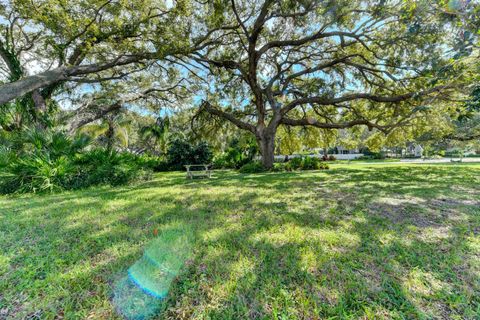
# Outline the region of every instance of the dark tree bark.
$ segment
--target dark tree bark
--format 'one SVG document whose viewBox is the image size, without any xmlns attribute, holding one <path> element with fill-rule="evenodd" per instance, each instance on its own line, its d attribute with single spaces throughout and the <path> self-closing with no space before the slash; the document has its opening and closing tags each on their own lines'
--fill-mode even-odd
<svg viewBox="0 0 480 320">
<path fill-rule="evenodd" d="M 107 150 L 112 151 L 113 149 L 114 138 L 115 134 L 115 130 L 114 126 L 113 121 L 109 120 L 108 123 L 108 128 L 106 134 L 105 134 L 107 142 Z"/>
<path fill-rule="evenodd" d="M 150 58 L 154 58 L 155 54 L 142 54 L 144 55 L 129 56 L 125 56 L 114 59 L 104 63 L 92 64 L 89 65 L 61 67 L 23 78 L 14 82 L 0 85 L 0 105 L 36 90 L 41 89 L 56 84 L 60 82 L 72 80 L 76 77 L 92 74 L 107 70 L 118 66 L 122 66 L 139 62 Z"/>
<path fill-rule="evenodd" d="M 264 134 L 257 137 L 257 142 L 260 150 L 261 156 L 261 160 L 262 164 L 264 167 L 269 169 L 273 167 L 274 161 L 275 139 L 275 134 L 271 133 L 264 133 Z"/>
<path fill-rule="evenodd" d="M 47 112 L 47 108 L 45 99 L 44 98 L 39 91 L 40 90 L 34 90 L 32 93 L 32 99 L 34 103 L 36 111 L 43 113 Z"/>
<path fill-rule="evenodd" d="M 70 132 L 73 132 L 86 125 L 90 123 L 103 118 L 113 112 L 119 111 L 122 107 L 122 102 L 117 102 L 105 107 L 97 106 L 97 108 L 93 107 L 93 111 L 87 110 L 80 110 L 73 116 L 73 120 L 71 122 L 70 128 Z"/>
</svg>

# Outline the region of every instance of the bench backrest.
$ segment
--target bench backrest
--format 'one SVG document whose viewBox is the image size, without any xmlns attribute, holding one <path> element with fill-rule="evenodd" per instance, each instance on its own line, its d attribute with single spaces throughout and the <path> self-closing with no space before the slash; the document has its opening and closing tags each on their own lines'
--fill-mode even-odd
<svg viewBox="0 0 480 320">
<path fill-rule="evenodd" d="M 199 165 L 185 165 L 187 171 L 206 171 L 210 169 L 211 165 L 212 164 L 201 164 Z M 190 170 L 193 169 L 195 170 Z"/>
</svg>

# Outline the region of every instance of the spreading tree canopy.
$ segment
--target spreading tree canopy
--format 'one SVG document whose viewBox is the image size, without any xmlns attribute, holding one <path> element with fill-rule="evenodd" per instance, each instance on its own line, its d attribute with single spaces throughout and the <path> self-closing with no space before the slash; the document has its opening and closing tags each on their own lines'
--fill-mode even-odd
<svg viewBox="0 0 480 320">
<path fill-rule="evenodd" d="M 9 100 L 20 99 L 25 108 L 38 113 L 46 110 L 46 103 L 53 93 L 65 82 L 86 83 L 99 83 L 109 80 L 118 82 L 130 74 L 145 68 L 145 61 L 160 61 L 168 55 L 183 53 L 186 47 L 186 31 L 182 17 L 186 12 L 185 1 L 159 1 L 155 0 L 135 1 L 111 0 L 77 0 L 73 1 L 55 0 L 10 0 L 0 5 L 0 106 L 7 109 L 15 104 L 8 105 Z"/>
<path fill-rule="evenodd" d="M 189 103 L 195 93 L 202 102 L 194 119 L 215 119 L 227 133 L 235 125 L 257 140 L 264 167 L 272 167 L 274 150 L 294 149 L 299 142 L 290 136 L 302 131 L 302 141 L 313 146 L 314 132 L 321 132 L 324 147 L 331 144 L 336 129 L 372 130 L 371 141 L 384 142 L 410 138 L 418 127 L 429 128 L 458 112 L 458 106 L 472 90 L 466 83 L 479 81 L 469 66 L 478 54 L 476 43 L 478 9 L 473 1 L 430 1 L 296 0 L 153 0 L 137 1 L 115 0 L 8 0 L 0 5 L 0 127 L 5 130 L 20 128 L 27 117 L 35 121 L 55 103 L 54 95 L 77 84 L 89 84 L 90 90 L 82 91 L 72 110 L 63 114 L 72 133 L 91 123 L 118 114 L 125 105 L 141 104 L 150 110 Z M 210 127 L 204 127 L 203 133 L 210 134 Z"/>
<path fill-rule="evenodd" d="M 446 32 L 453 24 L 440 20 L 439 10 L 429 1 L 379 1 L 259 0 L 255 1 L 223 0 L 196 8 L 196 26 L 193 33 L 210 30 L 200 49 L 177 61 L 195 72 L 198 77 L 206 80 L 200 111 L 229 121 L 238 127 L 254 134 L 260 147 L 263 165 L 268 168 L 272 166 L 276 132 L 280 126 L 311 126 L 324 129 L 343 129 L 361 125 L 390 135 L 396 128 L 407 125 L 442 99 L 451 99 L 453 90 L 461 79 L 460 65 L 452 64 Z"/>
</svg>

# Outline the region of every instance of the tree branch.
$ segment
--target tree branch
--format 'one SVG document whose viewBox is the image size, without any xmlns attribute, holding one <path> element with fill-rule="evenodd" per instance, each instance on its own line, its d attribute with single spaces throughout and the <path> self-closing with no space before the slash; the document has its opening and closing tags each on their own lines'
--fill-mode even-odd
<svg viewBox="0 0 480 320">
<path fill-rule="evenodd" d="M 364 119 L 353 120 L 351 121 L 339 123 L 331 123 L 321 122 L 316 119 L 312 118 L 293 119 L 289 118 L 284 118 L 280 120 L 280 124 L 291 126 L 313 126 L 318 128 L 327 129 L 343 129 L 353 127 L 359 125 L 366 125 L 369 129 L 376 128 L 383 132 L 387 132 L 390 126 L 381 126 L 377 124 Z"/>
<path fill-rule="evenodd" d="M 203 109 L 204 110 L 209 113 L 220 117 L 229 121 L 241 129 L 247 130 L 253 133 L 255 133 L 255 126 L 246 122 L 242 121 L 234 116 L 233 114 L 226 112 L 220 109 L 213 106 L 208 102 L 204 100 L 201 105 L 199 111 L 200 113 Z"/>
<path fill-rule="evenodd" d="M 104 63 L 97 63 L 88 65 L 67 67 L 63 66 L 52 70 L 45 71 L 35 75 L 26 77 L 20 80 L 10 83 L 4 84 L 0 86 L 0 105 L 38 89 L 63 81 L 67 81 L 71 77 L 99 72 L 118 66 L 130 64 L 155 57 L 155 54 L 150 53 L 148 54 L 130 56 L 122 56 Z"/>
<path fill-rule="evenodd" d="M 277 40 L 267 43 L 258 51 L 260 56 L 270 49 L 291 46 L 300 46 L 309 42 L 321 39 L 335 36 L 344 37 L 348 37 L 353 38 L 360 41 L 360 35 L 351 32 L 335 31 L 329 32 L 325 32 L 324 33 L 322 29 L 315 34 L 300 39 L 290 40 Z"/>
<path fill-rule="evenodd" d="M 391 96 L 383 96 L 367 93 L 361 93 L 349 94 L 339 97 L 335 98 L 317 97 L 311 97 L 301 98 L 293 101 L 281 109 L 281 114 L 284 115 L 299 105 L 310 104 L 329 105 L 333 105 L 345 102 L 364 99 L 369 100 L 375 102 L 388 103 L 392 103 L 404 101 L 412 98 L 418 96 L 418 97 L 427 95 L 431 93 L 438 92 L 442 91 L 442 90 L 451 88 L 453 87 L 449 85 L 445 85 L 436 87 L 426 90 L 418 92 L 410 92 L 403 94 Z"/>
</svg>

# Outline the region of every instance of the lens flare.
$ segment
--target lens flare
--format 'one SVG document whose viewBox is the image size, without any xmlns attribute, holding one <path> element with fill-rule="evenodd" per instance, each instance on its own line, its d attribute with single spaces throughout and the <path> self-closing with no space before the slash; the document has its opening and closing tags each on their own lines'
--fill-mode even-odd
<svg viewBox="0 0 480 320">
<path fill-rule="evenodd" d="M 117 281 L 114 286 L 114 292 L 112 301 L 118 313 L 122 315 L 125 319 L 134 320 L 141 320 L 148 319 L 156 315 L 161 311 L 163 302 L 167 295 L 171 284 L 180 272 L 185 262 L 191 255 L 192 231 L 184 227 L 172 227 L 161 231 L 159 229 L 158 236 L 148 246 L 144 252 L 143 256 L 138 260 L 127 270 L 127 274 Z"/>
</svg>

